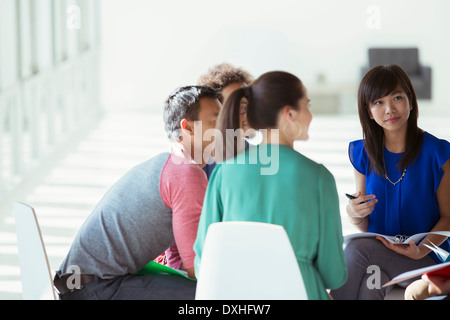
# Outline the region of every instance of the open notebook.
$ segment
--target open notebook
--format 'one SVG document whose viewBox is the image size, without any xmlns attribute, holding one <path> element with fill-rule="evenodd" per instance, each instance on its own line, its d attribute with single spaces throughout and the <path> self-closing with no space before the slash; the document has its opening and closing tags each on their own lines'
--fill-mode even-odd
<svg viewBox="0 0 450 320">
<path fill-rule="evenodd" d="M 439 258 L 443 263 L 437 264 L 433 266 L 418 269 L 406 272 L 399 275 L 387 283 L 382 286 L 385 287 L 417 277 L 423 275 L 440 276 L 445 278 L 450 279 L 450 253 L 437 246 L 430 241 L 430 245 L 422 244 L 434 251 Z"/>
<path fill-rule="evenodd" d="M 446 262 L 432 266 L 414 270 L 403 273 L 394 278 L 382 286 L 385 287 L 395 284 L 424 275 L 433 276 L 441 276 L 450 279 L 450 262 Z"/>
<path fill-rule="evenodd" d="M 428 235 L 433 234 L 450 237 L 450 231 L 438 231 L 434 232 L 430 232 L 420 233 L 410 236 L 390 236 L 376 233 L 366 232 L 362 232 L 349 235 L 344 237 L 344 243 L 346 244 L 350 241 L 354 239 L 366 237 L 374 237 L 379 236 L 384 238 L 390 242 L 394 244 L 408 244 L 412 239 L 417 244 L 425 237 Z"/>
</svg>

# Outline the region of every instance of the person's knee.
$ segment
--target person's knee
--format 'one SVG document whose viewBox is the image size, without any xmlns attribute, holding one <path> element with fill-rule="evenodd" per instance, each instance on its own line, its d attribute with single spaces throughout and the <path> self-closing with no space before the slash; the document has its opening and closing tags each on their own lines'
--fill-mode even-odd
<svg viewBox="0 0 450 320">
<path fill-rule="evenodd" d="M 428 291 L 428 284 L 425 280 L 420 279 L 418 280 L 417 280 L 412 283 L 406 288 L 404 296 L 405 300 L 423 300 L 431 297 L 431 296 Z"/>
</svg>

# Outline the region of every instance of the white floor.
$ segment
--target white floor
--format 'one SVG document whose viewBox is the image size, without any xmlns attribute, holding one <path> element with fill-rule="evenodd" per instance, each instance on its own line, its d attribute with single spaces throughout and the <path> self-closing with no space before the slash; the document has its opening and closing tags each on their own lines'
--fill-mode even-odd
<svg viewBox="0 0 450 320">
<path fill-rule="evenodd" d="M 144 110 L 121 110 L 108 113 L 93 133 L 67 156 L 61 165 L 57 166 L 46 179 L 29 194 L 18 199 L 35 207 L 38 216 L 52 269 L 57 269 L 65 256 L 77 231 L 87 216 L 108 188 L 121 176 L 134 165 L 139 163 L 160 152 L 167 151 L 167 146 L 161 114 L 145 112 Z M 297 143 L 296 149 L 316 161 L 325 164 L 335 177 L 340 198 L 343 230 L 344 234 L 356 232 L 355 228 L 348 223 L 345 217 L 345 206 L 347 202 L 344 194 L 354 192 L 353 170 L 348 160 L 347 149 L 349 142 L 361 138 L 361 129 L 357 116 L 316 116 L 311 124 L 309 141 Z M 13 215 L 9 212 L 0 214 L 0 299 L 21 299 L 21 287 Z M 422 128 L 439 137 L 450 140 L 449 119 L 425 118 L 420 121 Z"/>
</svg>

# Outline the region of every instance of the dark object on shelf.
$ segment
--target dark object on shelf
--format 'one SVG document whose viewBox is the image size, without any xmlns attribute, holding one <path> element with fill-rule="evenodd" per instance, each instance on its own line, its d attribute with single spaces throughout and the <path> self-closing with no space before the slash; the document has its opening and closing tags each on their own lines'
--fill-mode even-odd
<svg viewBox="0 0 450 320">
<path fill-rule="evenodd" d="M 369 65 L 362 68 L 363 76 L 371 69 L 380 65 L 385 65 L 396 64 L 403 68 L 410 78 L 416 92 L 418 99 L 430 100 L 432 96 L 432 71 L 431 67 L 420 65 L 419 52 L 418 48 L 369 48 L 368 52 L 369 58 Z"/>
</svg>

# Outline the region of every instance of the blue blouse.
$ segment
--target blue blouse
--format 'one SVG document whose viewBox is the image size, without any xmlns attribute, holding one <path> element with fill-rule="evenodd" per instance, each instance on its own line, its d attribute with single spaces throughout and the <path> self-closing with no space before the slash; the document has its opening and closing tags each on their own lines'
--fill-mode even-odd
<svg viewBox="0 0 450 320">
<path fill-rule="evenodd" d="M 439 139 L 424 131 L 423 147 L 419 155 L 413 164 L 407 170 L 403 180 L 395 186 L 384 177 L 379 175 L 374 171 L 370 169 L 368 156 L 364 148 L 364 140 L 352 141 L 349 146 L 349 159 L 356 170 L 365 176 L 366 190 L 367 195 L 375 194 L 378 202 L 369 217 L 369 231 L 393 236 L 398 235 L 410 236 L 417 233 L 428 232 L 434 227 L 440 218 L 440 213 L 436 193 L 444 174 L 441 168 L 450 158 L 450 145 L 448 141 Z M 384 147 L 384 157 L 388 177 L 393 182 L 399 181 L 403 171 L 396 167 L 403 154 L 391 153 Z M 444 250 L 449 251 L 450 241 L 448 238 L 441 246 Z M 441 262 L 433 252 L 429 255 L 437 262 Z"/>
</svg>

